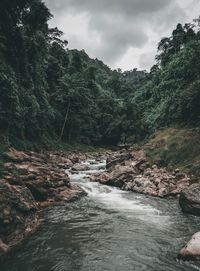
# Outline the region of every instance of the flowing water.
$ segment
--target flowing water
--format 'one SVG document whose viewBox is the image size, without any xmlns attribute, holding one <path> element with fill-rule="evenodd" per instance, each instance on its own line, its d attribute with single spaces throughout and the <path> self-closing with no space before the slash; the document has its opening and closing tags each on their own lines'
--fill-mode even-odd
<svg viewBox="0 0 200 271">
<path fill-rule="evenodd" d="M 101 185 L 97 183 L 92 183 L 87 180 L 87 175 L 93 172 L 99 171 L 105 164 L 103 162 L 95 165 L 91 165 L 89 171 L 76 174 L 70 176 L 72 182 L 80 184 L 89 195 L 76 202 L 65 205 L 67 206 L 49 208 L 44 211 L 45 222 L 37 233 L 31 237 L 27 241 L 24 246 L 15 253 L 0 266 L 0 271 L 111 271 L 142 271 L 144 270 L 153 271 L 200 270 L 200 266 L 196 263 L 180 262 L 176 260 L 177 253 L 181 247 L 191 236 L 194 232 L 199 231 L 200 218 L 181 213 L 177 201 L 171 200 L 164 200 L 122 191 L 118 189 Z"/>
</svg>

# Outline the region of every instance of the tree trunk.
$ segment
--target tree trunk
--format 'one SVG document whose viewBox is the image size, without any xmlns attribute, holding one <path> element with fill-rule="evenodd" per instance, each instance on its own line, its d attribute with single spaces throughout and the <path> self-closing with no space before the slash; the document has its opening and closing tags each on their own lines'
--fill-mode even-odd
<svg viewBox="0 0 200 271">
<path fill-rule="evenodd" d="M 69 101 L 66 114 L 65 117 L 65 118 L 62 128 L 61 133 L 59 138 L 60 142 L 62 139 L 66 124 L 68 117 L 70 106 L 70 101 Z"/>
</svg>

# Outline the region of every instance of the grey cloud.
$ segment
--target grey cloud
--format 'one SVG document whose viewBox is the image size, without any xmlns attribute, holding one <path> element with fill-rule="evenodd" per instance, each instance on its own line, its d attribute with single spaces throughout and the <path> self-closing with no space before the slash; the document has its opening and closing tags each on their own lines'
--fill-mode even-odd
<svg viewBox="0 0 200 271">
<path fill-rule="evenodd" d="M 146 69 L 146 67 L 151 67 L 153 63 L 154 59 L 155 53 L 154 51 L 151 51 L 144 53 L 139 56 L 139 68 L 142 69 Z"/>
<path fill-rule="evenodd" d="M 137 24 L 135 24 L 129 21 L 124 22 L 121 18 L 117 18 L 112 17 L 112 18 L 104 16 L 100 16 L 98 19 L 94 17 L 91 18 L 90 29 L 98 32 L 100 36 L 102 41 L 98 49 L 97 47 L 98 55 L 100 55 L 110 63 L 113 63 L 119 58 L 132 46 L 137 47 L 141 47 L 147 42 L 148 38 L 145 32 L 140 29 Z"/>
<path fill-rule="evenodd" d="M 64 18 L 68 15 L 86 14 L 88 19 L 88 31 L 97 33 L 98 38 L 98 42 L 89 45 L 88 48 L 84 48 L 89 54 L 91 53 L 99 58 L 103 59 L 107 64 L 114 65 L 119 61 L 128 50 L 130 48 L 143 48 L 151 38 L 151 33 L 154 32 L 155 36 L 167 30 L 174 22 L 178 18 L 182 17 L 184 13 L 183 11 L 177 3 L 178 0 L 46 0 L 47 5 L 55 16 L 55 23 L 57 18 Z M 78 41 L 79 32 L 72 39 L 81 45 L 81 40 Z M 66 25 L 66 33 L 68 27 L 74 27 L 72 26 Z M 143 67 L 146 64 L 141 63 Z"/>
<path fill-rule="evenodd" d="M 76 11 L 83 11 L 110 13 L 118 13 L 128 15 L 138 15 L 141 13 L 150 13 L 155 12 L 166 7 L 167 6 L 173 1 L 171 0 L 122 0 L 109 0 L 111 1 L 105 0 L 56 0 L 58 1 L 52 0 L 48 0 L 45 2 L 49 3 L 52 8 L 56 9 L 61 10 L 65 7 L 71 8 L 75 8 Z"/>
<path fill-rule="evenodd" d="M 167 29 L 171 29 L 172 28 L 185 17 L 185 12 L 184 10 L 180 8 L 180 6 L 175 3 L 171 4 L 162 11 L 157 13 L 155 17 L 153 17 L 151 22 L 153 30 L 155 28 L 157 33 L 162 35 L 162 33 Z"/>
</svg>

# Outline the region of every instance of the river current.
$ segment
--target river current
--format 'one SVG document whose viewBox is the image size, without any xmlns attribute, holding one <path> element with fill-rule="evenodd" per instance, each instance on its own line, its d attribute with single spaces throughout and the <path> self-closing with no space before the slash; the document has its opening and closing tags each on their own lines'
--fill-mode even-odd
<svg viewBox="0 0 200 271">
<path fill-rule="evenodd" d="M 199 230 L 200 218 L 182 213 L 176 200 L 165 200 L 123 191 L 116 188 L 104 186 L 97 183 L 90 182 L 87 178 L 88 174 L 101 170 L 105 165 L 104 161 L 93 164 L 94 161 L 87 161 L 88 164 L 92 163 L 89 171 L 70 174 L 71 182 L 79 184 L 89 195 L 78 201 L 62 206 L 53 207 L 44 210 L 45 223 L 41 227 L 34 235 L 30 237 L 22 247 L 10 257 L 0 266 L 0 271 L 135 271 L 157 271 L 200 270 L 200 264 L 193 262 L 178 262 L 176 259 L 177 254 L 180 249 L 190 238 L 192 234 Z"/>
</svg>

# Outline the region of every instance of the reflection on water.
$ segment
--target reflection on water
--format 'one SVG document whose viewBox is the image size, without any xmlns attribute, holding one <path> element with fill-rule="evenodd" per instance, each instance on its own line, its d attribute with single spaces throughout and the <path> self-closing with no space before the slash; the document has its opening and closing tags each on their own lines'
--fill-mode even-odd
<svg viewBox="0 0 200 271">
<path fill-rule="evenodd" d="M 0 271 L 96 271 L 138 271 L 142 270 L 155 271 L 200 270 L 197 263 L 180 263 L 176 261 L 176 255 L 180 248 L 193 233 L 199 230 L 198 226 L 200 219 L 193 216 L 182 214 L 178 206 L 176 201 L 169 201 L 121 191 L 116 188 L 103 186 L 97 183 L 91 183 L 85 177 L 89 174 L 98 170 L 103 167 L 104 163 L 95 164 L 90 166 L 90 171 L 70 175 L 72 181 L 80 184 L 87 191 L 88 196 L 77 202 L 60 207 L 55 207 L 44 211 L 46 221 L 37 234 L 31 237 L 23 247 L 9 259 L 5 263 L 0 266 Z"/>
</svg>

